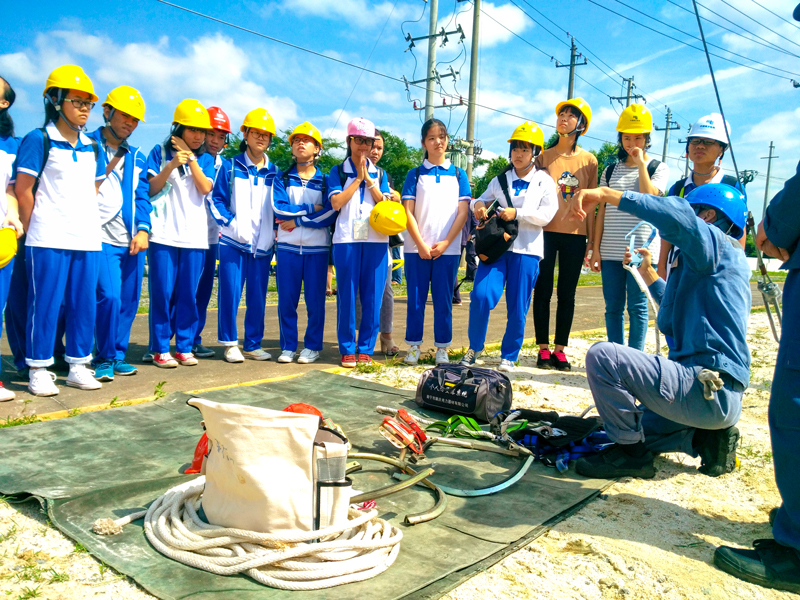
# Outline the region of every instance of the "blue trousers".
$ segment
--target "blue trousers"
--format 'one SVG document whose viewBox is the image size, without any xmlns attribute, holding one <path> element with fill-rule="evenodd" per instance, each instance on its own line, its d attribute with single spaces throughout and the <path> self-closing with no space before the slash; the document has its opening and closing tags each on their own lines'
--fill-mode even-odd
<svg viewBox="0 0 800 600">
<path fill-rule="evenodd" d="M 783 500 L 773 526 L 773 538 L 780 543 L 800 550 L 800 481 L 797 475 L 800 470 L 800 269 L 791 269 L 787 277 L 783 290 L 783 325 L 773 381 L 769 407 L 769 421 L 776 483 Z"/>
<path fill-rule="evenodd" d="M 320 254 L 298 254 L 283 250 L 278 250 L 278 263 L 282 266 L 277 270 L 278 306 L 281 350 L 296 351 L 298 346 L 298 317 L 297 310 L 302 286 L 308 318 L 303 347 L 316 351 L 322 351 L 324 329 L 328 257 L 327 252 Z"/>
<path fill-rule="evenodd" d="M 66 362 L 72 364 L 88 363 L 92 357 L 96 308 L 96 292 L 100 252 L 56 249 L 26 246 L 26 262 L 29 284 L 28 297 L 29 301 L 26 331 L 26 362 L 29 367 L 46 367 L 52 365 L 60 311 L 63 303 L 66 326 Z"/>
<path fill-rule="evenodd" d="M 648 327 L 648 302 L 645 293 L 639 288 L 633 275 L 625 269 L 620 261 L 611 261 L 601 260 L 601 266 L 603 295 L 605 302 L 605 319 L 608 341 L 619 344 L 624 344 L 624 312 L 627 296 L 627 307 L 630 326 L 627 346 L 643 351 Z"/>
<path fill-rule="evenodd" d="M 198 323 L 198 316 L 195 298 L 203 263 L 204 249 L 180 248 L 151 242 L 148 250 L 150 299 L 150 323 L 153 351 L 159 353 L 169 352 L 173 326 L 171 322 L 171 302 L 174 293 L 174 329 L 176 340 L 176 351 L 180 353 L 191 353 Z"/>
<path fill-rule="evenodd" d="M 207 310 L 213 291 L 214 279 L 219 252 L 219 243 L 209 246 L 205 253 L 202 273 L 198 287 L 196 298 L 196 302 L 199 320 L 194 342 L 194 345 L 200 345 L 202 341 L 201 335 L 206 323 L 207 315 Z"/>
<path fill-rule="evenodd" d="M 97 294 L 97 312 L 95 332 L 98 359 L 107 361 L 124 360 L 129 343 L 131 330 L 138 308 L 144 271 L 145 253 L 140 251 L 137 255 L 130 255 L 129 248 L 104 243 L 99 259 Z"/>
<path fill-rule="evenodd" d="M 241 251 L 226 244 L 219 244 L 218 324 L 218 340 L 224 346 L 238 346 L 237 319 L 239 305 L 246 281 L 246 310 L 244 324 L 244 337 L 243 350 L 253 351 L 261 347 L 264 331 L 265 307 L 272 252 L 267 256 L 257 257 L 251 253 Z"/>
<path fill-rule="evenodd" d="M 410 345 L 420 345 L 423 341 L 424 318 L 429 289 L 432 295 L 434 312 L 434 343 L 437 348 L 448 348 L 452 342 L 452 299 L 460 255 L 443 255 L 435 259 L 421 259 L 418 253 L 406 253 L 405 258 L 407 289 L 407 313 L 405 342 Z"/>
<path fill-rule="evenodd" d="M 507 324 L 501 347 L 501 358 L 517 362 L 524 338 L 526 319 L 539 269 L 539 257 L 506 251 L 495 263 L 487 265 L 482 263 L 478 266 L 473 289 L 470 295 L 470 309 L 468 333 L 471 348 L 477 352 L 484 350 L 490 311 L 496 307 L 505 289 L 507 309 Z"/>
<path fill-rule="evenodd" d="M 643 440 L 652 452 L 680 451 L 693 456 L 698 455 L 691 446 L 695 428 L 710 429 L 722 429 L 732 426 L 738 421 L 741 411 L 744 386 L 725 373 L 720 373 L 725 386 L 716 392 L 714 400 L 705 400 L 702 385 L 696 378 L 703 367 L 697 366 L 688 367 L 660 356 L 650 355 L 623 345 L 600 341 L 591 347 L 586 358 L 587 378 L 599 413 L 609 437 L 620 444 L 632 444 Z"/>
<path fill-rule="evenodd" d="M 379 330 L 381 304 L 388 270 L 387 265 L 388 244 L 384 243 L 355 242 L 333 244 L 333 258 L 336 271 L 337 293 L 337 335 L 340 355 L 373 354 Z M 356 340 L 356 291 L 359 291 L 362 308 L 362 316 Z"/>
</svg>

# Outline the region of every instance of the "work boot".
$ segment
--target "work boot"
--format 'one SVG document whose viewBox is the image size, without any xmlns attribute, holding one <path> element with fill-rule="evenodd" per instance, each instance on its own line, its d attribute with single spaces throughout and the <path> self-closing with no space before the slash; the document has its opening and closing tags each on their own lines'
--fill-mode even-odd
<svg viewBox="0 0 800 600">
<path fill-rule="evenodd" d="M 712 477 L 716 477 L 733 471 L 739 462 L 736 455 L 736 451 L 740 435 L 739 430 L 734 426 L 725 429 L 711 430 L 695 429 L 692 445 L 701 457 L 701 465 L 698 470 L 702 473 Z"/>
<path fill-rule="evenodd" d="M 779 544 L 773 539 L 760 539 L 754 541 L 752 550 L 722 546 L 717 548 L 714 555 L 714 564 L 720 569 L 740 579 L 764 587 L 796 593 L 800 593 L 800 557 L 795 549 Z"/>
<path fill-rule="evenodd" d="M 653 452 L 647 451 L 640 457 L 633 456 L 624 450 L 624 446 L 615 444 L 594 455 L 581 458 L 576 462 L 576 473 L 587 477 L 611 479 L 621 477 L 635 477 L 649 479 L 655 477 L 654 458 Z"/>
</svg>

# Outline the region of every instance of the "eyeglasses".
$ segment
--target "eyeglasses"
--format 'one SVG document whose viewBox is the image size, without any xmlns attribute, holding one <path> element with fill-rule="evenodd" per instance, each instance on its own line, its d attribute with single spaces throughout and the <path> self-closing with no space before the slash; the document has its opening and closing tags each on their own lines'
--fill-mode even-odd
<svg viewBox="0 0 800 600">
<path fill-rule="evenodd" d="M 269 132 L 260 131 L 251 129 L 249 133 L 253 135 L 254 138 L 258 140 L 265 141 L 269 140 L 271 135 Z"/>
<path fill-rule="evenodd" d="M 371 138 L 367 138 L 360 136 L 351 136 L 356 145 L 363 146 L 363 145 L 373 147 L 375 139 Z"/>
<path fill-rule="evenodd" d="M 717 141 L 708 139 L 697 138 L 693 138 L 689 141 L 689 145 L 694 146 L 704 145 L 705 146 L 712 146 L 719 143 Z"/>
<path fill-rule="evenodd" d="M 73 107 L 78 110 L 82 110 L 84 108 L 88 108 L 89 110 L 93 109 L 96 103 L 92 101 L 84 100 L 80 98 L 68 98 L 64 100 L 72 103 Z"/>
</svg>

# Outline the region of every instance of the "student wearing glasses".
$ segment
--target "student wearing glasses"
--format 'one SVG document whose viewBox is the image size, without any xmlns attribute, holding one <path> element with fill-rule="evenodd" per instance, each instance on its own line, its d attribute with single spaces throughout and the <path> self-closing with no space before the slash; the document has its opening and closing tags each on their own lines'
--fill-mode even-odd
<svg viewBox="0 0 800 600">
<path fill-rule="evenodd" d="M 208 248 L 208 233 L 205 196 L 211 191 L 214 178 L 214 160 L 204 149 L 206 133 L 212 128 L 208 111 L 198 100 L 185 99 L 175 109 L 170 135 L 165 142 L 154 147 L 148 157 L 148 180 L 153 210 L 151 214 L 152 232 L 148 251 L 150 302 L 149 318 L 154 353 L 153 364 L 161 368 L 175 368 L 180 364 L 189 366 L 198 364 L 192 350 L 199 319 L 195 298 L 203 266 L 205 252 Z M 170 341 L 172 334 L 172 325 L 170 305 L 174 293 L 174 323 L 176 343 L 176 357 L 170 355 Z"/>
<path fill-rule="evenodd" d="M 45 104 L 45 126 L 29 133 L 21 142 L 15 168 L 15 193 L 19 203 L 21 221 L 27 232 L 25 251 L 30 293 L 26 333 L 26 361 L 29 368 L 28 391 L 37 396 L 58 395 L 54 374 L 46 369 L 54 362 L 53 355 L 59 311 L 63 302 L 65 310 L 67 342 L 65 359 L 69 365 L 68 386 L 91 390 L 102 387 L 87 367 L 92 357 L 96 308 L 96 290 L 101 243 L 101 226 L 96 191 L 105 176 L 105 169 L 97 159 L 97 146 L 82 130 L 97 99 L 91 81 L 79 66 L 65 65 L 54 70 L 48 78 L 43 95 Z"/>
<path fill-rule="evenodd" d="M 369 217 L 373 207 L 390 196 L 387 180 L 379 177 L 377 169 L 368 157 L 377 136 L 374 123 L 362 118 L 355 118 L 347 125 L 347 156 L 344 162 L 332 168 L 329 177 L 328 193 L 333 209 L 339 211 L 332 242 L 334 263 L 337 277 L 337 334 L 342 367 L 353 368 L 358 363 L 371 363 L 379 330 L 380 309 L 387 271 L 388 237 L 372 229 L 369 224 Z M 356 290 L 360 293 L 362 312 L 360 325 L 356 333 Z"/>
<path fill-rule="evenodd" d="M 246 358 L 260 361 L 271 360 L 271 355 L 260 347 L 263 339 L 266 297 L 275 236 L 274 227 L 275 220 L 272 203 L 275 181 L 281 174 L 277 167 L 270 162 L 266 152 L 275 133 L 274 121 L 266 109 L 258 108 L 248 112 L 240 128 L 243 135 L 239 155 L 223 161 L 216 178 L 210 204 L 212 215 L 221 226 L 219 255 L 218 340 L 225 348 L 224 359 L 231 363 L 242 363 Z M 239 347 L 237 320 L 238 309 L 246 282 L 246 310 L 244 322 L 243 354 Z"/>
</svg>

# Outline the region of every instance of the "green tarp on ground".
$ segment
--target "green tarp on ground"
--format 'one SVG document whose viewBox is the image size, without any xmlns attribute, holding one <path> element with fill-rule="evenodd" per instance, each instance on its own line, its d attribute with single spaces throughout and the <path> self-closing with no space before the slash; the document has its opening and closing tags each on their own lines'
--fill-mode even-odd
<svg viewBox="0 0 800 600">
<path fill-rule="evenodd" d="M 169 488 L 197 476 L 180 474 L 190 461 L 201 431 L 199 411 L 185 404 L 189 396 L 177 392 L 156 402 L 81 415 L 72 418 L 0 430 L 0 493 L 7 495 L 33 495 L 45 502 L 53 524 L 97 558 L 130 577 L 154 595 L 166 599 L 295 599 L 380 600 L 436 597 L 540 534 L 549 524 L 597 494 L 608 482 L 562 475 L 537 463 L 514 487 L 493 496 L 466 499 L 449 497 L 447 512 L 431 522 L 414 526 L 402 525 L 404 515 L 429 509 L 434 501 L 431 493 L 418 487 L 378 500 L 379 513 L 402 529 L 404 536 L 397 562 L 383 574 L 371 580 L 314 592 L 292 592 L 265 588 L 244 576 L 221 577 L 174 562 L 154 551 L 143 534 L 141 519 L 126 527 L 120 536 L 97 537 L 90 529 L 98 517 L 118 517 L 143 508 Z M 312 404 L 344 428 L 356 451 L 398 454 L 376 431 L 382 418 L 373 410 L 379 405 L 417 409 L 411 392 L 322 372 L 312 372 L 300 377 L 251 387 L 240 387 L 203 394 L 209 400 L 280 409 L 296 401 Z M 482 488 L 500 481 L 519 467 L 521 460 L 492 453 L 433 446 L 428 460 L 437 470 L 435 482 L 462 488 Z M 356 490 L 374 489 L 391 482 L 391 466 L 366 462 L 364 471 L 352 475 Z"/>
</svg>

